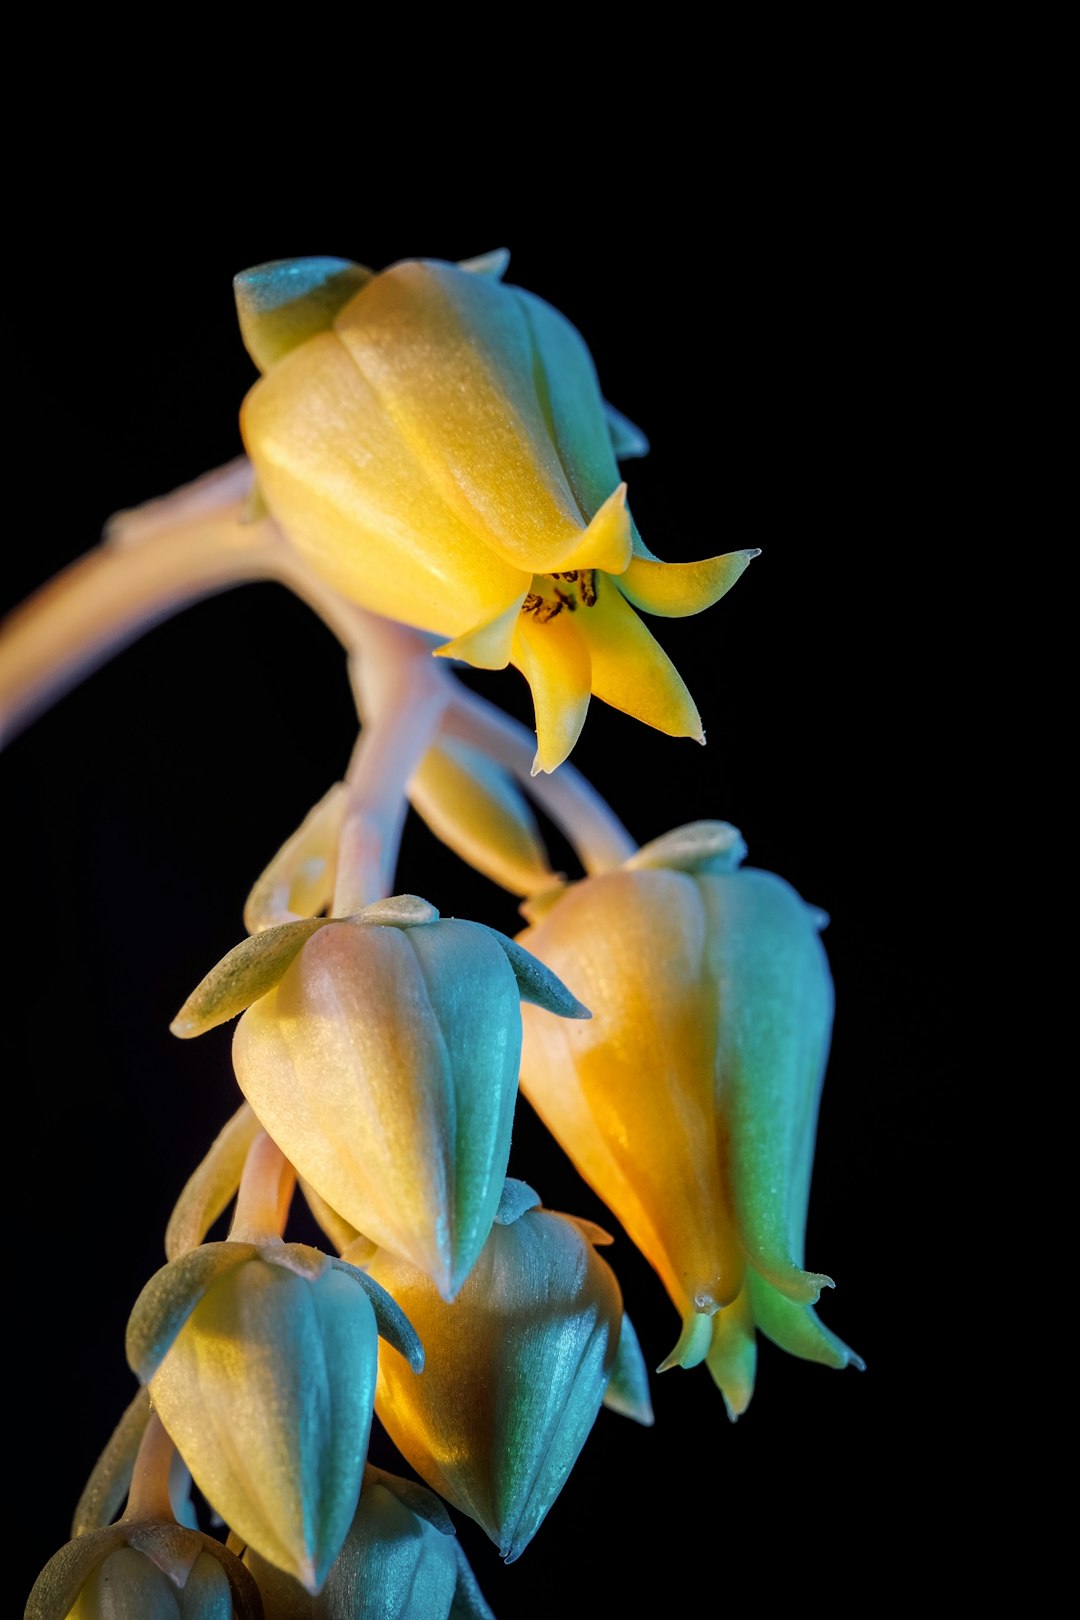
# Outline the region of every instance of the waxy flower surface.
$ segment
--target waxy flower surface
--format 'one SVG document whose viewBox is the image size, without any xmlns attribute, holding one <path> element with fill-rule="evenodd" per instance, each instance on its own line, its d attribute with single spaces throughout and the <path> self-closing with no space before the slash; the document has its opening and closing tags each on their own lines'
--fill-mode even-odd
<svg viewBox="0 0 1080 1620">
<path fill-rule="evenodd" d="M 417 1378 L 402 1356 L 390 1351 L 381 1356 L 375 1410 L 400 1451 L 431 1487 L 482 1525 L 508 1562 L 521 1555 L 552 1506 L 596 1419 L 617 1359 L 623 1304 L 613 1272 L 594 1250 L 596 1230 L 541 1208 L 531 1190 L 511 1180 L 486 1246 L 456 1302 L 446 1303 L 423 1273 L 380 1250 L 369 1263 L 369 1271 L 403 1305 L 425 1344 L 425 1373 Z"/>
<path fill-rule="evenodd" d="M 664 565 L 646 548 L 631 520 L 615 454 L 642 454 L 646 443 L 602 398 L 591 356 L 578 331 L 548 303 L 499 279 L 506 262 L 494 257 L 473 268 L 432 260 L 406 260 L 377 274 L 335 259 L 280 261 L 237 277 L 238 307 L 247 345 L 265 373 L 244 402 L 241 426 L 265 504 L 312 566 L 341 593 L 379 614 L 449 639 L 437 650 L 488 670 L 516 664 L 533 689 L 538 741 L 537 768 L 551 771 L 568 755 L 581 730 L 591 694 L 670 734 L 704 740 L 699 714 L 677 671 L 634 611 L 680 617 L 709 607 L 735 582 L 754 553 L 746 550 L 691 564 Z"/>
<path fill-rule="evenodd" d="M 655 1268 L 684 1319 L 681 1339 L 665 1365 L 707 1362 L 733 1417 L 745 1409 L 754 1389 L 756 1327 L 793 1354 L 839 1367 L 860 1359 L 820 1322 L 812 1306 L 830 1278 L 804 1270 L 804 1241 L 818 1104 L 829 1046 L 833 1007 L 832 981 L 819 934 L 823 919 L 781 877 L 738 866 L 746 849 L 734 828 L 707 822 L 655 841 L 619 870 L 574 884 L 519 938 L 579 988 L 595 1015 L 588 1026 L 567 1033 L 526 1017 L 521 1087 L 546 1123 Z"/>
</svg>

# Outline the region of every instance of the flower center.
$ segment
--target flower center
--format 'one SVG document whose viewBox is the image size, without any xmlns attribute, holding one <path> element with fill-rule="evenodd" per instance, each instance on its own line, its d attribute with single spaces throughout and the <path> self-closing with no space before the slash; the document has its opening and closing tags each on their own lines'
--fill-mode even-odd
<svg viewBox="0 0 1080 1620">
<path fill-rule="evenodd" d="M 526 595 L 520 611 L 524 614 L 532 614 L 540 624 L 548 622 L 564 610 L 575 612 L 579 604 L 587 608 L 594 606 L 597 599 L 597 569 L 582 569 L 548 575 L 534 575 L 530 592 Z"/>
</svg>

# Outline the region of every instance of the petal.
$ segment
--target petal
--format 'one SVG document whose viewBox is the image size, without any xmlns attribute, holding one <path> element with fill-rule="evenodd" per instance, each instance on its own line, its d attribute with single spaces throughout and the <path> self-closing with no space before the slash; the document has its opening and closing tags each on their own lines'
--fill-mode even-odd
<svg viewBox="0 0 1080 1620">
<path fill-rule="evenodd" d="M 493 617 L 434 649 L 436 656 L 459 659 L 475 667 L 492 670 L 503 669 L 510 660 L 514 633 L 527 586 L 510 601 L 509 605 L 499 610 Z"/>
<path fill-rule="evenodd" d="M 669 735 L 705 740 L 700 717 L 686 686 L 668 656 L 622 596 L 617 581 L 602 575 L 597 582 L 597 599 L 593 606 L 577 612 L 591 661 L 592 691 L 597 698 Z"/>
<path fill-rule="evenodd" d="M 434 835 L 473 867 L 516 895 L 525 895 L 554 881 L 536 820 L 524 796 L 511 774 L 480 750 L 456 738 L 442 737 L 431 746 L 408 784 L 409 800 Z"/>
<path fill-rule="evenodd" d="M 245 904 L 244 922 L 251 934 L 303 917 L 313 917 L 329 907 L 333 894 L 337 845 L 348 800 L 348 790 L 343 782 L 333 785 L 307 816 L 299 828 L 278 851 L 254 885 Z"/>
<path fill-rule="evenodd" d="M 726 593 L 741 576 L 753 558 L 761 553 L 756 549 L 747 549 L 696 562 L 676 564 L 635 556 L 619 577 L 619 588 L 630 602 L 640 610 L 656 616 L 681 617 L 694 615 L 710 607 Z"/>
<path fill-rule="evenodd" d="M 459 269 L 501 281 L 509 267 L 511 252 L 505 248 L 498 248 L 488 253 L 457 262 Z"/>
<path fill-rule="evenodd" d="M 27 1602 L 24 1620 L 67 1620 L 79 1594 L 98 1566 L 116 1550 L 126 1545 L 126 1526 L 115 1524 L 80 1535 L 56 1551 L 38 1576 Z"/>
<path fill-rule="evenodd" d="M 241 334 L 249 353 L 261 371 L 266 371 L 295 347 L 331 326 L 339 310 L 371 279 L 373 272 L 350 261 L 329 256 L 276 260 L 245 271 L 233 278 Z"/>
<path fill-rule="evenodd" d="M 618 1349 L 603 1403 L 608 1409 L 630 1418 L 644 1426 L 653 1426 L 654 1418 L 650 1395 L 647 1369 L 637 1336 L 629 1317 L 624 1313 L 621 1325 Z"/>
<path fill-rule="evenodd" d="M 591 694 L 591 660 L 584 637 L 577 631 L 568 613 L 563 613 L 542 624 L 522 613 L 514 639 L 513 661 L 529 682 L 534 704 L 538 749 L 532 773 L 554 771 L 571 752 L 584 724 Z"/>
<path fill-rule="evenodd" d="M 782 1294 L 758 1274 L 750 1272 L 749 1285 L 755 1319 L 762 1332 L 782 1349 L 798 1357 L 840 1369 L 849 1365 L 865 1371 L 864 1360 L 821 1322 L 812 1306 L 800 1304 Z"/>
<path fill-rule="evenodd" d="M 748 1281 L 738 1297 L 714 1316 L 712 1343 L 706 1359 L 709 1370 L 723 1397 L 729 1419 L 734 1422 L 747 1408 L 754 1391 L 757 1354 L 754 1312 Z"/>
</svg>

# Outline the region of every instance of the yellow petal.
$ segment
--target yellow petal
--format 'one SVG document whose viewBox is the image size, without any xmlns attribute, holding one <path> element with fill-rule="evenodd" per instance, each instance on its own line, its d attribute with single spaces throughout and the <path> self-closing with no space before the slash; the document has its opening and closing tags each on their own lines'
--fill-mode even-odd
<svg viewBox="0 0 1080 1620">
<path fill-rule="evenodd" d="M 715 1315 L 712 1320 L 712 1343 L 706 1359 L 709 1370 L 723 1397 L 729 1418 L 734 1421 L 747 1409 L 754 1391 L 757 1355 L 755 1322 L 748 1282 L 734 1301 Z"/>
<path fill-rule="evenodd" d="M 591 660 L 591 682 L 594 695 L 614 707 L 667 734 L 705 741 L 699 713 L 680 675 L 655 638 L 623 598 L 618 583 L 608 575 L 597 579 L 597 598 L 594 606 L 577 611 Z"/>
<path fill-rule="evenodd" d="M 620 483 L 602 503 L 577 543 L 553 565 L 552 571 L 563 571 L 579 568 L 593 568 L 620 575 L 632 558 L 632 539 L 630 519 L 626 504 L 626 483 Z"/>
<path fill-rule="evenodd" d="M 430 748 L 407 786 L 411 803 L 437 837 L 470 864 L 514 894 L 525 895 L 554 881 L 533 812 L 511 776 L 480 751 L 457 739 L 443 738 Z"/>
<path fill-rule="evenodd" d="M 524 589 L 504 608 L 494 616 L 434 650 L 436 656 L 460 659 L 478 668 L 493 670 L 503 669 L 510 660 L 514 634 L 525 593 Z"/>
<path fill-rule="evenodd" d="M 591 681 L 590 655 L 584 640 L 567 612 L 541 623 L 528 614 L 521 614 L 513 643 L 513 661 L 529 681 L 534 703 L 538 747 L 532 773 L 554 771 L 569 755 L 581 731 L 589 705 Z"/>
<path fill-rule="evenodd" d="M 619 589 L 636 608 L 653 615 L 667 617 L 691 616 L 705 610 L 722 597 L 741 576 L 751 560 L 760 553 L 755 549 L 747 549 L 696 562 L 676 564 L 635 556 L 619 579 Z"/>
</svg>

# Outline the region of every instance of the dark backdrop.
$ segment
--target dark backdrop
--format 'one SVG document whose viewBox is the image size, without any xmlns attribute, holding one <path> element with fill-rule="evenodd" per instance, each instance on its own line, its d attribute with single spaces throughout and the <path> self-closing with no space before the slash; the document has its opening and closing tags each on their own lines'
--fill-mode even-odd
<svg viewBox="0 0 1080 1620">
<path fill-rule="evenodd" d="M 272 257 L 329 251 L 381 266 L 411 254 L 458 258 L 507 243 L 514 255 L 509 277 L 562 307 L 590 341 L 607 395 L 650 434 L 652 456 L 626 468 L 635 515 L 652 550 L 673 561 L 756 544 L 763 553 L 729 597 L 700 619 L 652 622 L 697 697 L 709 738 L 704 752 L 594 704 L 575 757 L 642 840 L 697 817 L 725 817 L 743 829 L 752 863 L 778 871 L 833 917 L 825 937 L 838 990 L 835 1043 L 823 1100 L 807 1261 L 837 1278 L 822 1316 L 867 1358 L 864 1376 L 801 1363 L 762 1343 L 757 1395 L 745 1419 L 731 1427 L 705 1367 L 653 1380 L 657 1427 L 646 1432 L 605 1411 L 536 1542 L 507 1570 L 476 1527 L 457 1517 L 480 1582 L 501 1618 L 643 1611 L 642 1584 L 658 1574 L 669 1605 L 717 1613 L 734 1581 L 779 1606 L 808 1583 L 842 1611 L 862 1608 L 868 1557 L 898 1578 L 919 1514 L 903 1481 L 911 1464 L 918 1301 L 907 1227 L 920 1174 L 917 1127 L 932 1093 L 939 986 L 917 954 L 924 816 L 912 785 L 925 709 L 927 623 L 918 593 L 908 344 L 917 339 L 886 223 L 867 206 L 863 174 L 802 171 L 796 152 L 781 187 L 727 186 L 689 213 L 661 187 L 603 231 L 587 230 L 572 208 L 537 215 L 505 205 L 431 213 L 290 201 L 250 216 L 177 189 L 154 197 L 105 191 L 98 239 L 71 253 L 61 220 L 41 226 L 52 292 L 46 313 L 15 323 L 20 423 L 10 475 L 31 497 L 8 545 L 3 590 L 12 602 L 93 543 L 108 513 L 168 490 L 238 453 L 237 408 L 255 373 L 236 333 L 230 283 L 234 271 Z M 7 1001 L 12 1264 L 7 1285 L 20 1396 L 38 1416 L 19 1462 L 32 1512 L 19 1525 L 26 1581 L 61 1541 L 82 1482 L 134 1387 L 122 1356 L 125 1318 L 143 1282 L 163 1262 L 163 1225 L 185 1179 L 236 1102 L 227 1029 L 181 1044 L 166 1026 L 194 982 L 240 937 L 242 900 L 265 861 L 344 766 L 355 734 L 341 653 L 328 631 L 278 586 L 258 585 L 223 595 L 152 631 L 43 716 L 1 758 L 8 908 Z M 411 820 L 399 886 L 512 932 L 514 900 L 467 870 Z M 511 1163 L 548 1204 L 612 1222 L 522 1104 Z M 674 1343 L 678 1320 L 651 1271 L 621 1235 L 609 1253 L 652 1367 Z M 527 716 L 525 683 L 511 669 L 479 683 L 496 702 Z"/>
</svg>

